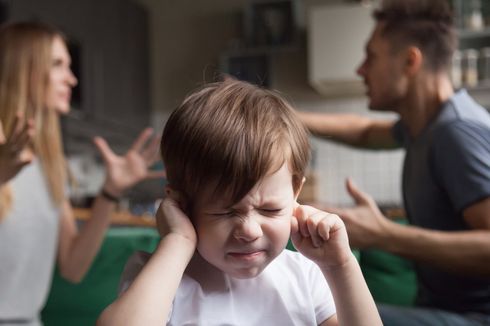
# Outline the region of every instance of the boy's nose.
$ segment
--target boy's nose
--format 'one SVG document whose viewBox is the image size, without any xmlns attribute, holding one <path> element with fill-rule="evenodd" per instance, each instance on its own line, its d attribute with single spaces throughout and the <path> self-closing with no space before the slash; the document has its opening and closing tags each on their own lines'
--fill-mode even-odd
<svg viewBox="0 0 490 326">
<path fill-rule="evenodd" d="M 259 238 L 263 235 L 262 229 L 260 223 L 252 216 L 247 216 L 240 219 L 235 227 L 233 234 L 235 238 L 243 241 L 250 242 L 255 240 Z"/>
</svg>

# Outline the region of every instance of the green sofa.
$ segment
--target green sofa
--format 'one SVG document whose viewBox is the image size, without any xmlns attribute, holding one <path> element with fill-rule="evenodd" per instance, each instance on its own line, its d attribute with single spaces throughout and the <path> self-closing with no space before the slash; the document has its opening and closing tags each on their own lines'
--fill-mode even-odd
<svg viewBox="0 0 490 326">
<path fill-rule="evenodd" d="M 42 313 L 42 320 L 46 326 L 87 326 L 94 325 L 98 316 L 106 306 L 116 299 L 119 280 L 125 264 L 128 259 L 135 251 L 140 250 L 152 252 L 158 243 L 160 237 L 154 228 L 134 227 L 112 227 L 108 231 L 101 249 L 88 273 L 82 282 L 78 284 L 74 284 L 64 281 L 56 270 L 53 280 L 51 291 L 46 305 Z"/>
<path fill-rule="evenodd" d="M 42 318 L 45 326 L 82 326 L 93 325 L 101 311 L 116 298 L 119 279 L 127 259 L 137 250 L 152 252 L 155 248 L 159 240 L 158 232 L 153 228 L 133 227 L 111 227 L 107 233 L 101 249 L 94 263 L 86 277 L 80 284 L 74 285 L 63 280 L 56 271 L 54 276 L 51 291 L 46 306 L 42 313 Z M 381 251 L 369 250 L 355 253 L 360 262 L 361 267 L 369 287 L 376 301 L 382 303 L 390 303 L 400 305 L 412 305 L 416 290 L 415 277 L 409 262 L 400 258 Z M 287 248 L 295 250 L 290 243 Z"/>
</svg>

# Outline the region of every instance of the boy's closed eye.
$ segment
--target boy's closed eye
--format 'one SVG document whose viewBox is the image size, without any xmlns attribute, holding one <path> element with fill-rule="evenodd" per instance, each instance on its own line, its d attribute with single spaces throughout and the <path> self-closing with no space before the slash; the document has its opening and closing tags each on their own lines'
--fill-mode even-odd
<svg viewBox="0 0 490 326">
<path fill-rule="evenodd" d="M 283 208 L 259 208 L 258 210 L 263 213 L 264 213 L 268 215 L 273 215 L 281 213 L 283 210 Z"/>
<path fill-rule="evenodd" d="M 209 214 L 209 215 L 217 217 L 224 217 L 231 216 L 235 215 L 235 211 L 224 211 L 222 212 L 214 212 Z"/>
<path fill-rule="evenodd" d="M 276 215 L 282 212 L 284 208 L 272 208 L 267 207 L 263 208 L 259 208 L 256 210 L 265 215 L 271 216 L 272 215 Z M 209 215 L 217 217 L 231 217 L 239 214 L 238 213 L 238 212 L 234 210 L 228 210 L 226 211 L 213 212 L 209 214 Z"/>
</svg>

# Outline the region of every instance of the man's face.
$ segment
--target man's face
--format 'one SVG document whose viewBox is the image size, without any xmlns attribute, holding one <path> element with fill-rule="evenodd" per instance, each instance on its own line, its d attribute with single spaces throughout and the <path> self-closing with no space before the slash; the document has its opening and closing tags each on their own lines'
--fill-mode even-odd
<svg viewBox="0 0 490 326">
<path fill-rule="evenodd" d="M 230 276 L 237 278 L 251 278 L 257 276 L 285 247 L 290 235 L 291 218 L 293 211 L 295 199 L 292 184 L 292 176 L 286 164 L 276 172 L 266 177 L 256 185 L 242 200 L 231 206 L 219 199 L 211 201 L 205 195 L 198 199 L 194 208 L 192 217 L 198 238 L 197 250 L 206 261 Z"/>
<path fill-rule="evenodd" d="M 365 58 L 361 65 L 356 71 L 363 79 L 367 89 L 367 95 L 369 99 L 369 108 L 372 110 L 397 110 L 406 93 L 408 80 L 404 77 L 405 59 L 403 56 L 403 51 L 393 51 L 389 40 L 382 35 L 383 23 L 378 23 L 371 36 L 365 48 Z"/>
</svg>

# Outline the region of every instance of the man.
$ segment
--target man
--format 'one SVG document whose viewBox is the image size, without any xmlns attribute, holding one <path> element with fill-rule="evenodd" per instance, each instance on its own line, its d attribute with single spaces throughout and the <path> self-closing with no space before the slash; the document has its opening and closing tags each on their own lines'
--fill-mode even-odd
<svg viewBox="0 0 490 326">
<path fill-rule="evenodd" d="M 490 116 L 487 111 L 472 100 L 465 90 L 453 91 L 449 71 L 452 56 L 457 44 L 451 12 L 446 0 L 385 0 L 374 14 L 377 24 L 366 46 L 366 57 L 357 72 L 365 81 L 370 110 L 395 111 L 400 116 L 398 121 L 376 120 L 355 115 L 337 114 L 299 113 L 301 118 L 313 134 L 362 148 L 394 148 L 402 146 L 406 149 L 403 172 L 402 188 L 405 207 L 411 226 L 395 224 L 384 217 L 370 196 L 357 188 L 352 181 L 347 180 L 347 189 L 357 206 L 347 209 L 334 209 L 346 224 L 353 247 L 382 249 L 415 261 L 419 289 L 415 308 L 379 306 L 384 325 L 490 325 Z"/>
</svg>

